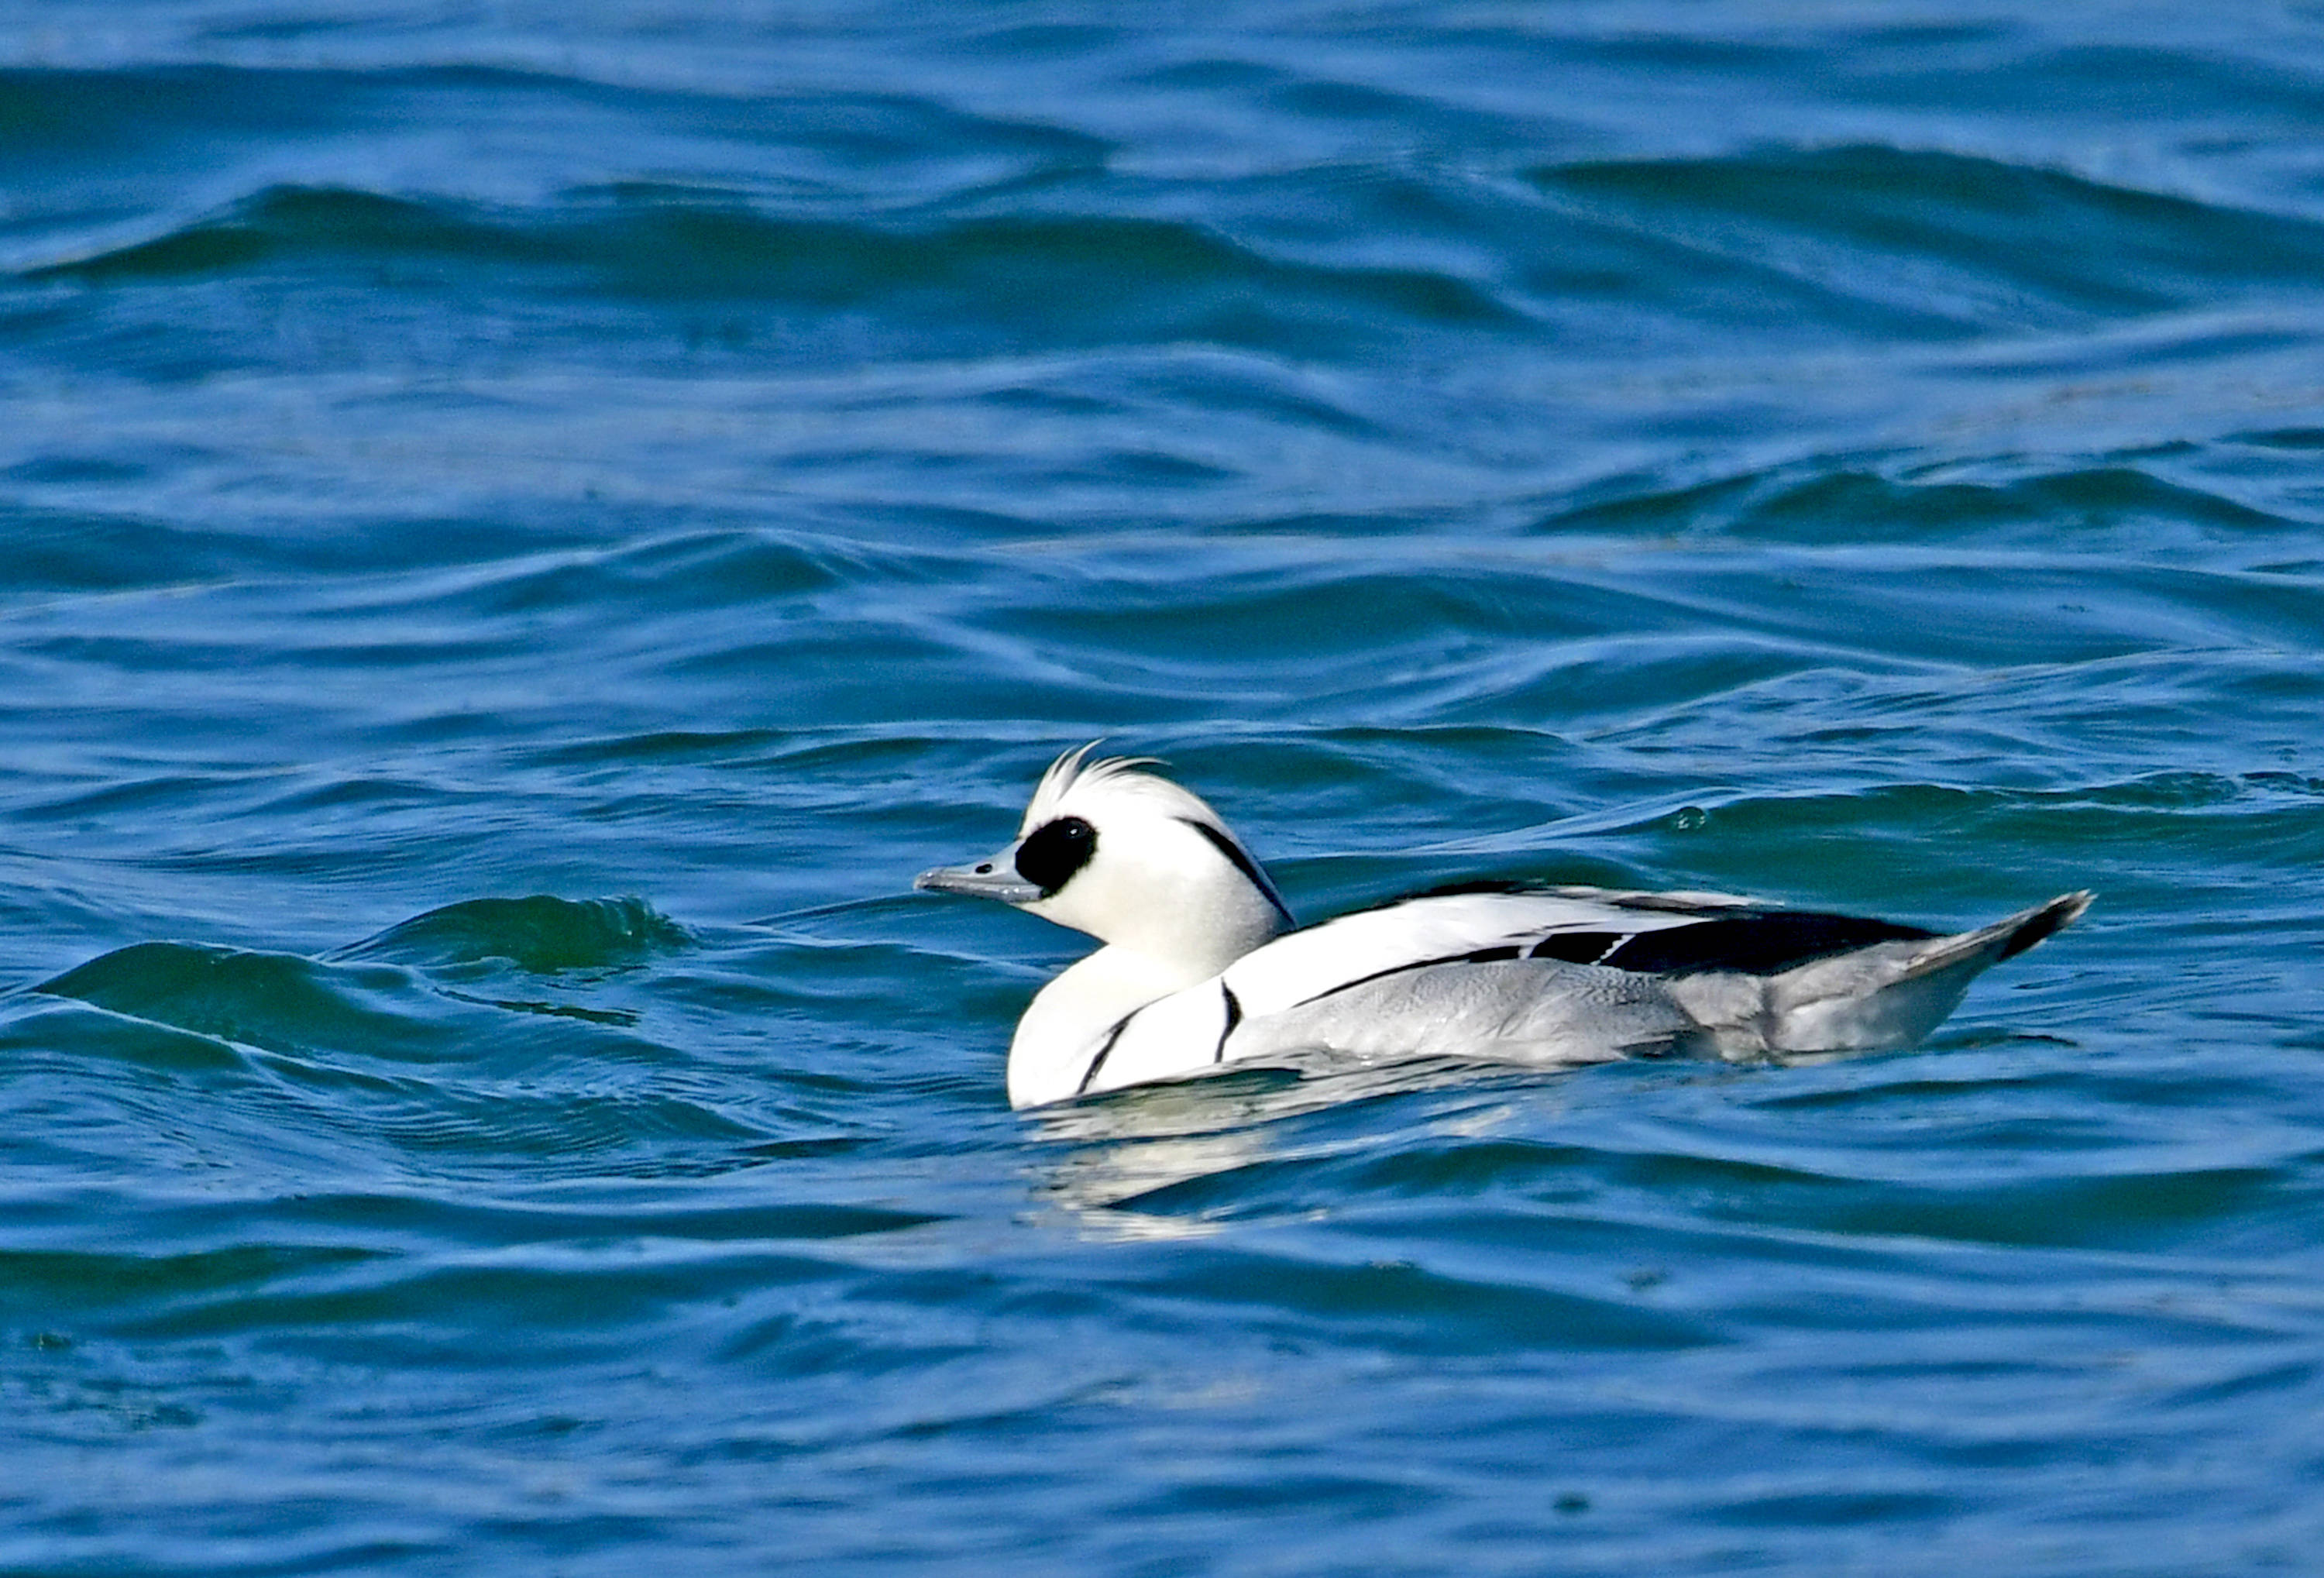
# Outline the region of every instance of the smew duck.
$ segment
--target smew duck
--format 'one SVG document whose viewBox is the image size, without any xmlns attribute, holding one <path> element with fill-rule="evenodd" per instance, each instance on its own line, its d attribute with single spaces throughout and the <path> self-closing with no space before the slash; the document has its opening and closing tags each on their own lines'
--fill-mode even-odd
<svg viewBox="0 0 2324 1578">
<path fill-rule="evenodd" d="M 1416 894 L 1302 928 L 1260 865 L 1203 798 L 1150 771 L 1150 759 L 1090 759 L 1087 746 L 1061 754 L 1039 780 L 1014 843 L 985 860 L 922 872 L 916 888 L 993 899 L 1097 937 L 1103 945 L 1039 991 L 1016 1028 L 1007 1063 L 1008 1098 L 1019 1109 L 1293 1053 L 1334 1052 L 1371 1058 L 1447 1057 L 1565 1066 L 1638 1056 L 1692 1055 L 1738 1059 L 1902 1048 L 1920 1041 L 1956 1007 L 1975 975 L 2047 938 L 2083 913 L 2092 895 L 2074 891 L 1977 929 L 1946 936 L 1885 920 L 1796 911 L 1732 895 L 1476 882 Z"/>
</svg>

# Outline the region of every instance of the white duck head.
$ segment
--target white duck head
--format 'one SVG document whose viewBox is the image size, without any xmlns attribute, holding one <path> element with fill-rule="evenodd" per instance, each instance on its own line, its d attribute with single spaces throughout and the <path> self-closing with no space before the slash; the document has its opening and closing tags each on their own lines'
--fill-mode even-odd
<svg viewBox="0 0 2324 1578">
<path fill-rule="evenodd" d="M 981 862 L 928 871 L 915 879 L 918 889 L 996 899 L 1048 920 L 1090 934 L 1109 946 L 1100 953 L 1136 955 L 1115 963 L 1116 974 L 1134 974 L 1150 993 L 1118 1011 L 1211 976 L 1294 924 L 1287 908 L 1266 873 L 1204 801 L 1181 786 L 1139 769 L 1157 764 L 1146 758 L 1087 759 L 1094 743 L 1058 756 L 1038 784 L 1013 844 Z"/>
</svg>

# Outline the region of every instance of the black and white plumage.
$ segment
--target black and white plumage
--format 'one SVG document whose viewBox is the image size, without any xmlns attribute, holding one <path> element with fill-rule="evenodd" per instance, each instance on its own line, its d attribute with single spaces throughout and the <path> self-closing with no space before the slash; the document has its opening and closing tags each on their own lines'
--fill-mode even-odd
<svg viewBox="0 0 2324 1578">
<path fill-rule="evenodd" d="M 2092 896 L 2073 892 L 1976 930 L 1945 936 L 1886 921 L 1791 910 L 1723 894 L 1477 883 L 1410 896 L 1301 929 L 1261 867 L 1204 801 L 1135 759 L 1088 760 L 1089 746 L 1059 756 L 1038 782 L 1015 842 L 986 861 L 921 873 L 917 888 L 991 898 L 1099 937 L 1105 946 L 1062 973 L 1038 994 L 1019 1022 L 1008 1057 L 1009 1099 L 1019 1108 L 1277 1056 L 1320 1051 L 1381 1057 L 1457 1057 L 1561 1066 L 1671 1052 L 1735 1058 L 1887 1049 L 1913 1046 L 1948 1015 L 1979 972 L 2040 942 L 2082 914 Z"/>
</svg>

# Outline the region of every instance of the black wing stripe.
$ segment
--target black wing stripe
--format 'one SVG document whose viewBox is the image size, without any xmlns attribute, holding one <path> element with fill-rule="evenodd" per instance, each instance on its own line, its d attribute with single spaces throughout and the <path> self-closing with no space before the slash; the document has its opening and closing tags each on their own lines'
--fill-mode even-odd
<svg viewBox="0 0 2324 1578">
<path fill-rule="evenodd" d="M 1134 1010 L 1114 1024 L 1087 1068 L 1075 1091 L 1076 1095 L 1087 1094 L 1093 1083 L 1135 1014 Z"/>
<path fill-rule="evenodd" d="M 1442 965 L 1530 959 L 1606 967 L 1637 973 L 1679 975 L 1717 973 L 1770 975 L 1822 958 L 1882 942 L 1926 939 L 1939 935 L 1923 928 L 1881 920 L 1824 914 L 1760 911 L 1632 934 L 1599 931 L 1554 933 L 1532 944 L 1492 946 L 1463 954 L 1410 961 L 1343 983 L 1293 1006 L 1302 1006 L 1390 976 Z"/>
<path fill-rule="evenodd" d="M 1881 920 L 1823 914 L 1776 911 L 1699 921 L 1637 934 L 1620 942 L 1598 962 L 1616 968 L 1649 974 L 1686 974 L 1718 972 L 1768 976 L 1817 959 L 1886 941 L 1926 939 L 1937 935 L 1925 929 Z"/>
<path fill-rule="evenodd" d="M 1574 964 L 1595 964 L 1603 961 L 1606 955 L 1627 938 L 1627 934 L 1600 931 L 1575 931 L 1552 934 L 1531 946 L 1525 955 L 1529 958 L 1548 959 Z"/>
<path fill-rule="evenodd" d="M 1504 962 L 1518 959 L 1521 950 L 1516 946 L 1490 947 L 1465 954 L 1421 959 L 1396 965 L 1338 984 L 1291 1006 L 1299 1007 L 1393 975 L 1454 964 Z"/>
<path fill-rule="evenodd" d="M 1231 988 L 1222 982 L 1221 986 L 1224 1007 L 1224 1021 L 1214 1053 L 1213 1064 L 1223 1063 L 1228 1040 L 1243 1018 L 1243 1010 L 1240 1001 Z"/>
</svg>

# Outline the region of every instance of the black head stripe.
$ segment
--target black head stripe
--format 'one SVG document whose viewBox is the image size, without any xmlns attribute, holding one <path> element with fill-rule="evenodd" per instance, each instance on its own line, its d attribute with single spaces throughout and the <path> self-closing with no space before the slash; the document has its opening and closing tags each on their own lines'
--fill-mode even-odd
<svg viewBox="0 0 2324 1578">
<path fill-rule="evenodd" d="M 1287 924 L 1293 920 L 1286 905 L 1264 872 L 1245 850 L 1222 830 L 1208 823 L 1192 817 L 1181 817 L 1176 819 L 1197 832 L 1239 871 L 1268 900 Z"/>
<path fill-rule="evenodd" d="M 1094 853 L 1096 835 L 1093 826 L 1080 817 L 1068 816 L 1049 821 L 1028 835 L 1019 844 L 1013 863 L 1019 874 L 1039 890 L 1043 899 L 1052 897 L 1085 865 Z"/>
</svg>

